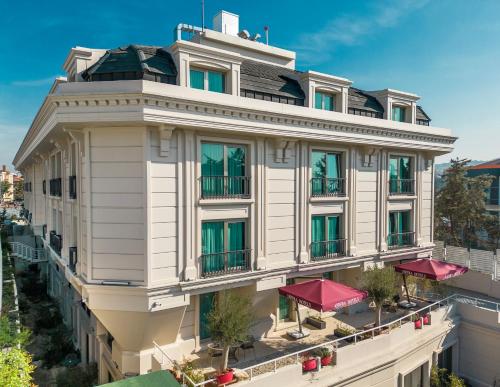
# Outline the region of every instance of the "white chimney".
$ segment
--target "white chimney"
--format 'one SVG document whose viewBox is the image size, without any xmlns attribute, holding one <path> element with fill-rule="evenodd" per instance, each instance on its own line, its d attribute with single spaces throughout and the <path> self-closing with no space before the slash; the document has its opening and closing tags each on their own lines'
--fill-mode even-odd
<svg viewBox="0 0 500 387">
<path fill-rule="evenodd" d="M 238 15 L 222 10 L 214 16 L 213 21 L 213 30 L 224 33 L 230 35 L 237 36 L 239 31 L 239 15 Z"/>
</svg>

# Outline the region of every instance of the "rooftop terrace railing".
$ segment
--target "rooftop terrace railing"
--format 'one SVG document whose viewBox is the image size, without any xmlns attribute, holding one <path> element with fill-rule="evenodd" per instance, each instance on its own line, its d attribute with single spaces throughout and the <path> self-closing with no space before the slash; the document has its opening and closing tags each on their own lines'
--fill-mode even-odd
<svg viewBox="0 0 500 387">
<path fill-rule="evenodd" d="M 250 381 L 257 376 L 276 371 L 280 368 L 293 364 L 299 364 L 301 356 L 324 347 L 331 347 L 338 348 L 339 344 L 355 344 L 360 341 L 376 337 L 381 331 L 386 331 L 390 334 L 393 329 L 401 327 L 403 324 L 414 321 L 417 316 L 421 316 L 428 312 L 435 311 L 444 307 L 448 307 L 454 303 L 458 302 L 472 305 L 495 311 L 500 313 L 500 303 L 498 303 L 461 294 L 454 294 L 441 300 L 437 301 L 390 322 L 376 327 L 357 332 L 345 337 L 339 338 L 323 343 L 311 346 L 307 348 L 266 361 L 243 369 L 249 376 Z"/>
</svg>

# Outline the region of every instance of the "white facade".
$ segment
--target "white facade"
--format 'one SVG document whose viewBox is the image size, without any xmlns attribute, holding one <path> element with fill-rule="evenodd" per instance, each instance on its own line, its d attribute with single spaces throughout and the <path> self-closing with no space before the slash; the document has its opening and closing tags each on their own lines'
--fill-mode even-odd
<svg viewBox="0 0 500 387">
<path fill-rule="evenodd" d="M 433 157 L 451 151 L 455 140 L 448 129 L 415 125 L 415 95 L 391 91 L 385 98 L 389 112 L 395 100 L 412 107 L 407 123 L 348 114 L 348 80 L 314 72 L 304 73 L 305 107 L 240 97 L 240 65 L 245 58 L 286 68 L 295 66 L 295 53 L 209 30 L 191 41 L 177 41 L 169 48 L 178 69 L 177 85 L 141 80 L 81 82 L 82 61 L 97 62 L 106 51 L 80 48 L 72 50 L 65 65 L 69 82 L 59 78 L 44 102 L 13 162 L 34 188 L 25 194 L 25 207 L 32 213 L 32 225 L 47 225 L 46 240 L 53 264 L 57 265 L 96 319 L 96 324 L 114 337 L 110 354 L 100 356 L 100 367 L 109 367 L 111 355 L 116 377 L 129 373 L 145 373 L 151 368 L 152 341 L 162 344 L 177 358 L 203 347 L 199 334 L 199 294 L 230 288 L 251 296 L 258 311 L 253 333 L 262 336 L 279 325 L 277 289 L 289 279 L 335 271 L 338 279 L 355 284 L 362 270 L 375 263 L 430 256 L 433 245 Z M 205 142 L 242 145 L 246 150 L 246 168 L 250 186 L 248 198 L 201 199 L 201 145 Z M 212 220 L 244 220 L 250 260 L 249 270 L 205 278 L 202 268 L 202 222 Z M 311 159 L 313 150 L 338 153 L 345 186 L 345 196 L 311 196 Z M 316 260 L 311 256 L 311 217 L 318 215 L 340 215 L 340 234 L 345 240 L 345 253 L 332 259 Z M 391 156 L 410 157 L 414 190 L 411 194 L 389 195 L 389 165 Z M 393 250 L 388 247 L 389 212 L 409 210 L 413 245 Z M 225 94 L 190 88 L 189 70 L 194 67 L 220 70 L 226 74 Z M 314 110 L 314 93 L 319 90 L 340 95 L 336 111 Z M 51 232 L 62 241 L 61 250 L 49 246 Z M 70 248 L 77 247 L 77 263 L 70 258 Z M 106 381 L 105 373 L 101 371 L 101 381 Z"/>
</svg>

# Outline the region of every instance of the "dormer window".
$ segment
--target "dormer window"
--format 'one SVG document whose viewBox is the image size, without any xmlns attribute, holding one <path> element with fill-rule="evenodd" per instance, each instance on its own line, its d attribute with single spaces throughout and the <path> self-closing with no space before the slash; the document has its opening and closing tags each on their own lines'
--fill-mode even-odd
<svg viewBox="0 0 500 387">
<path fill-rule="evenodd" d="M 190 84 L 191 88 L 216 92 L 225 93 L 225 75 L 223 72 L 210 70 L 196 69 L 190 69 Z"/>
<path fill-rule="evenodd" d="M 322 110 L 335 111 L 335 96 L 334 94 L 317 91 L 315 93 L 315 108 L 318 109 Z"/>
<path fill-rule="evenodd" d="M 406 112 L 406 111 L 405 107 L 397 106 L 393 106 L 392 109 L 392 120 L 395 121 L 402 122 L 406 122 L 406 116 L 405 118 Z"/>
</svg>

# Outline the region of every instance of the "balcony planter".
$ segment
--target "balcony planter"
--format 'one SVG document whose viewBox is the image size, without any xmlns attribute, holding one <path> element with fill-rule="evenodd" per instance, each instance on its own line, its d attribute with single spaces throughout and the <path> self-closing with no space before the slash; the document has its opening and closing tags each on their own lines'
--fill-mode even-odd
<svg viewBox="0 0 500 387">
<path fill-rule="evenodd" d="M 431 315 L 432 314 L 428 313 L 423 317 L 423 325 L 431 325 Z"/>
<path fill-rule="evenodd" d="M 329 365 L 332 361 L 334 353 L 333 351 L 333 347 L 330 345 L 322 347 L 321 347 L 314 350 L 313 355 L 316 358 L 320 358 L 321 366 L 325 366 Z"/>
<path fill-rule="evenodd" d="M 415 329 L 422 329 L 423 323 L 422 318 L 420 318 L 416 320 L 415 321 L 414 323 Z"/>
<path fill-rule="evenodd" d="M 334 335 L 339 338 L 341 338 L 349 336 L 354 334 L 356 332 L 353 330 L 349 330 L 351 329 L 339 327 L 334 330 Z M 354 337 L 352 337 L 345 340 L 348 342 L 352 342 L 354 341 Z"/>
<path fill-rule="evenodd" d="M 308 358 L 305 360 L 303 360 L 302 364 L 302 368 L 303 372 L 307 372 L 315 370 L 317 367 L 317 362 L 316 358 Z"/>
<path fill-rule="evenodd" d="M 307 317 L 306 319 L 306 323 L 318 329 L 325 329 L 326 327 L 326 322 L 319 317 Z"/>
<path fill-rule="evenodd" d="M 234 377 L 234 370 L 232 369 L 226 369 L 226 371 L 216 376 L 217 382 L 219 385 L 223 385 L 228 383 L 232 381 Z"/>
</svg>

